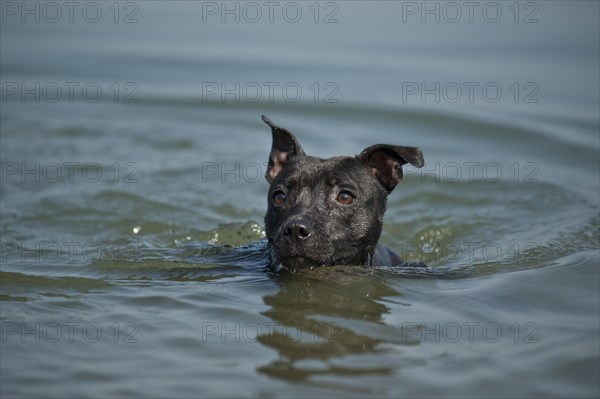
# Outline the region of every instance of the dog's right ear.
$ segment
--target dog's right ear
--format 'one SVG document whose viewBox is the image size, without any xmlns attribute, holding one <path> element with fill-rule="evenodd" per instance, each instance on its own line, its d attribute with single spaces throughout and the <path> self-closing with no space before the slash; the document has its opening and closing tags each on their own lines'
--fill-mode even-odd
<svg viewBox="0 0 600 399">
<path fill-rule="evenodd" d="M 272 146 L 269 158 L 267 171 L 265 177 L 270 184 L 281 171 L 285 163 L 294 157 L 306 155 L 294 135 L 287 130 L 279 127 L 272 123 L 266 116 L 262 115 L 262 120 L 272 128 Z"/>
</svg>

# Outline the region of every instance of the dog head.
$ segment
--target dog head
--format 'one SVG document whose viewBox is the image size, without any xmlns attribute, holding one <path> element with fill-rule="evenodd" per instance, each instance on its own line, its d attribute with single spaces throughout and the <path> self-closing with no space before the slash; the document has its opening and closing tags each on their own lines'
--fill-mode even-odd
<svg viewBox="0 0 600 399">
<path fill-rule="evenodd" d="M 402 165 L 409 163 L 416 167 L 422 167 L 424 163 L 420 148 L 379 144 L 368 147 L 355 157 L 342 156 L 325 159 L 306 155 L 296 137 L 285 129 L 278 127 L 263 115 L 262 120 L 271 127 L 273 139 L 266 176 L 270 186 L 268 196 L 268 209 L 265 219 L 266 233 L 273 258 L 273 264 L 292 271 L 298 268 L 331 265 L 369 265 L 381 233 L 387 196 L 402 178 Z"/>
</svg>

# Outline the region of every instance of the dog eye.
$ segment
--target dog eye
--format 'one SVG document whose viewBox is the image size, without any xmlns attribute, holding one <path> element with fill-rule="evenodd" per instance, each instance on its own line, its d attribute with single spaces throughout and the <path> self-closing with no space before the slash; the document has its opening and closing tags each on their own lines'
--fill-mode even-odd
<svg viewBox="0 0 600 399">
<path fill-rule="evenodd" d="M 344 205 L 348 205 L 352 204 L 355 200 L 355 197 L 348 191 L 341 191 L 337 196 L 337 198 L 336 198 L 338 202 Z"/>
<path fill-rule="evenodd" d="M 286 194 L 283 191 L 279 190 L 273 193 L 273 202 L 275 205 L 279 205 L 283 204 L 286 200 L 287 198 Z"/>
</svg>

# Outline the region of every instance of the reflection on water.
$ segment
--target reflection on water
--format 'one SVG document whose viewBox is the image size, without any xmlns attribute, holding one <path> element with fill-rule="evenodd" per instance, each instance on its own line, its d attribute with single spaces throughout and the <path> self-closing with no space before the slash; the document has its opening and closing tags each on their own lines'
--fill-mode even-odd
<svg viewBox="0 0 600 399">
<path fill-rule="evenodd" d="M 387 374 L 392 372 L 392 368 L 348 367 L 331 365 L 328 360 L 348 355 L 373 353 L 382 350 L 379 346 L 384 340 L 372 337 L 341 325 L 334 320 L 356 320 L 368 326 L 374 323 L 383 324 L 382 316 L 390 310 L 381 302 L 382 298 L 389 296 L 399 296 L 400 294 L 363 268 L 352 268 L 332 267 L 317 269 L 308 273 L 284 276 L 278 279 L 280 289 L 276 294 L 264 296 L 264 302 L 271 308 L 263 313 L 282 326 L 287 326 L 284 332 L 277 332 L 259 337 L 260 342 L 277 350 L 279 358 L 273 362 L 260 368 L 259 371 L 273 377 L 294 381 L 301 381 L 309 379 L 315 375 L 352 375 Z M 319 362 L 305 362 L 312 360 Z"/>
</svg>

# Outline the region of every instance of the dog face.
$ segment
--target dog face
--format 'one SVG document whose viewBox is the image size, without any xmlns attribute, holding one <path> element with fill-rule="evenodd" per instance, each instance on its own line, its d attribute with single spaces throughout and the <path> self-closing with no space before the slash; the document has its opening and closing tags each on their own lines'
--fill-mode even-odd
<svg viewBox="0 0 600 399">
<path fill-rule="evenodd" d="M 324 159 L 306 155 L 296 138 L 288 131 L 278 127 L 263 115 L 263 119 L 272 129 L 273 141 L 266 178 L 270 185 L 268 197 L 268 209 L 265 219 L 265 226 L 274 265 L 290 270 L 299 268 L 329 265 L 369 265 L 381 233 L 387 197 L 402 177 L 402 164 L 410 163 L 417 167 L 423 166 L 423 157 L 419 148 L 384 145 L 377 145 L 369 147 L 356 157 L 343 156 Z"/>
</svg>

